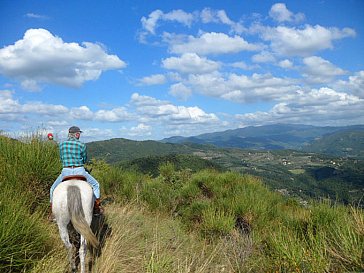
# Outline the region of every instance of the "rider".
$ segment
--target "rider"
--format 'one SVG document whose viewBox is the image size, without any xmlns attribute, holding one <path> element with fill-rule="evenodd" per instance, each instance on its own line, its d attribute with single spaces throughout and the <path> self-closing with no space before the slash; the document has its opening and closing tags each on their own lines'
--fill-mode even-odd
<svg viewBox="0 0 364 273">
<path fill-rule="evenodd" d="M 86 145 L 79 140 L 82 132 L 79 127 L 73 126 L 69 128 L 68 140 L 64 141 L 59 145 L 60 149 L 60 157 L 62 162 L 63 168 L 61 173 L 53 184 L 50 190 L 50 201 L 52 206 L 53 191 L 62 181 L 63 177 L 71 175 L 82 175 L 86 177 L 88 182 L 92 187 L 95 199 L 94 210 L 94 214 L 98 215 L 103 213 L 100 203 L 100 191 L 99 184 L 95 178 L 93 177 L 85 170 L 84 165 L 87 159 L 87 154 Z"/>
</svg>

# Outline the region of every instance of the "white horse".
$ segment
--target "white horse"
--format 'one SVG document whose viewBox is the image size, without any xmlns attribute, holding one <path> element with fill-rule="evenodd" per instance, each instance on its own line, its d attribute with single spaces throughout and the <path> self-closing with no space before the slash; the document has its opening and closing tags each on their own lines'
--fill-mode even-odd
<svg viewBox="0 0 364 273">
<path fill-rule="evenodd" d="M 74 228 L 80 235 L 80 246 L 78 252 L 80 261 L 81 273 L 86 273 L 85 261 L 87 249 L 87 243 L 91 244 L 95 248 L 100 244 L 90 227 L 92 221 L 94 200 L 93 199 L 93 192 L 92 187 L 79 176 L 75 176 L 73 177 L 69 177 L 70 180 L 64 181 L 57 186 L 53 193 L 52 211 L 56 219 L 62 241 L 63 241 L 68 251 L 68 257 L 72 272 L 76 272 L 76 267 L 75 254 L 73 248 L 73 246 L 70 241 L 69 230 L 69 223 L 71 223 Z"/>
</svg>

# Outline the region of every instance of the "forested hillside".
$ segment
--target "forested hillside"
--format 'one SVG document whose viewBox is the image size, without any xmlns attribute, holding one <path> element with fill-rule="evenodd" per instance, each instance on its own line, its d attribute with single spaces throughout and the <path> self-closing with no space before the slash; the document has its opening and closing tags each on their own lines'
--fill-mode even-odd
<svg viewBox="0 0 364 273">
<path fill-rule="evenodd" d="M 90 156 L 96 158 L 105 160 L 106 162 L 113 163 L 125 160 L 131 160 L 145 157 L 153 155 L 154 156 L 160 156 L 172 154 L 191 154 L 195 149 L 189 145 L 185 145 L 166 143 L 162 143 L 155 141 L 136 141 L 120 138 L 101 141 L 92 142 L 88 143 L 88 149 Z"/>
</svg>

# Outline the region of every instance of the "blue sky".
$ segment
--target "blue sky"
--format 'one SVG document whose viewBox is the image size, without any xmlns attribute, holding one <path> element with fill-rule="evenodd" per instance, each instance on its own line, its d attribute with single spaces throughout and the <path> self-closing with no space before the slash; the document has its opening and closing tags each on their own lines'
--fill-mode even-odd
<svg viewBox="0 0 364 273">
<path fill-rule="evenodd" d="M 69 127 L 76 124 L 84 131 L 83 140 L 88 141 L 120 137 L 138 140 L 152 139 L 156 140 L 175 135 L 187 136 L 242 127 L 279 123 L 293 123 L 336 126 L 364 124 L 364 0 L 298 1 L 259 1 L 255 0 L 195 1 L 43 1 L 0 0 L 0 130 L 16 135 L 37 131 L 53 132 L 59 140 L 65 138 Z"/>
</svg>

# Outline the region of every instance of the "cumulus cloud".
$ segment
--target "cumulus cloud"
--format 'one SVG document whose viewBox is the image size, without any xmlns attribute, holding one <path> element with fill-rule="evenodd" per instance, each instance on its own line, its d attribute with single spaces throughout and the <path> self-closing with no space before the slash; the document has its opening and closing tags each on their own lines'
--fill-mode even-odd
<svg viewBox="0 0 364 273">
<path fill-rule="evenodd" d="M 221 74 L 215 73 L 216 74 L 196 75 L 191 75 L 188 82 L 195 91 L 208 96 L 216 97 L 241 103 L 250 102 L 277 100 L 298 89 L 297 88 L 295 80 L 276 77 L 269 74 L 259 74 L 255 73 L 251 76 L 231 74 L 225 79 Z"/>
<path fill-rule="evenodd" d="M 247 29 L 241 24 L 242 23 L 232 21 L 228 16 L 224 10 L 214 10 L 210 8 L 204 8 L 200 13 L 200 17 L 202 22 L 206 24 L 209 23 L 219 23 L 224 24 L 230 26 L 233 31 L 237 33 L 241 33 Z"/>
<path fill-rule="evenodd" d="M 150 76 L 144 77 L 143 78 L 139 80 L 139 83 L 143 85 L 160 85 L 165 83 L 166 81 L 166 77 L 164 75 L 160 74 L 155 74 Z"/>
<path fill-rule="evenodd" d="M 75 107 L 71 109 L 70 114 L 73 119 L 79 119 L 88 120 L 92 120 L 94 116 L 94 113 L 86 106 L 81 106 L 79 107 Z"/>
<path fill-rule="evenodd" d="M 348 28 L 339 29 L 337 28 L 326 28 L 319 25 L 313 26 L 307 25 L 302 28 L 291 28 L 283 26 L 279 26 L 275 28 L 270 27 L 266 27 L 259 25 L 252 26 L 252 31 L 260 33 L 263 40 L 270 42 L 271 49 L 278 54 L 290 56 L 300 56 L 307 57 L 318 51 L 326 49 L 333 49 L 333 41 L 349 37 L 355 37 L 356 33 L 354 29 Z"/>
<path fill-rule="evenodd" d="M 259 67 L 258 65 L 249 65 L 242 61 L 238 61 L 240 62 L 236 62 L 229 64 L 226 65 L 236 68 L 239 68 L 245 70 L 251 70 L 255 69 Z"/>
<path fill-rule="evenodd" d="M 158 21 L 174 21 L 190 27 L 194 19 L 194 15 L 189 13 L 183 12 L 185 11 L 178 9 L 180 10 L 174 10 L 170 12 L 166 13 L 160 10 L 156 10 L 150 13 L 148 17 L 149 18 L 143 17 L 142 16 L 141 22 L 143 27 L 148 33 L 155 34 L 155 31 L 158 25 Z"/>
<path fill-rule="evenodd" d="M 185 101 L 190 97 L 192 93 L 191 89 L 187 87 L 182 83 L 179 83 L 171 85 L 169 92 L 169 94 L 170 94 L 175 97 L 184 101 Z"/>
<path fill-rule="evenodd" d="M 74 107 L 70 109 L 62 105 L 50 104 L 39 102 L 31 102 L 21 103 L 17 100 L 13 98 L 13 92 L 6 90 L 0 90 L 0 117 L 4 120 L 12 120 L 17 117 L 22 120 L 27 119 L 37 121 L 41 120 L 44 123 L 49 120 L 55 122 L 57 117 L 61 120 L 85 120 L 111 122 L 121 122 L 130 120 L 133 116 L 129 113 L 125 107 L 119 107 L 109 110 L 102 109 L 94 112 L 86 106 Z"/>
<path fill-rule="evenodd" d="M 340 125 L 359 124 L 364 122 L 364 100 L 352 95 L 346 93 L 338 92 L 329 88 L 322 88 L 318 89 L 313 89 L 308 92 L 299 91 L 294 95 L 288 97 L 286 101 L 278 103 L 269 112 L 260 112 L 238 115 L 235 117 L 245 125 L 258 124 L 264 124 L 281 122 L 292 123 L 306 123 L 316 125 Z"/>
<path fill-rule="evenodd" d="M 215 123 L 220 119 L 214 114 L 205 113 L 203 110 L 198 107 L 193 107 L 177 106 L 167 101 L 158 100 L 152 97 L 139 95 L 138 93 L 134 93 L 131 99 L 131 103 L 136 106 L 136 111 L 150 121 L 155 122 L 163 122 L 167 124 L 198 124 Z"/>
<path fill-rule="evenodd" d="M 94 118 L 94 119 L 98 121 L 115 122 L 119 122 L 123 121 L 130 120 L 131 116 L 130 115 L 124 107 L 118 107 L 111 110 L 100 110 L 96 111 Z"/>
<path fill-rule="evenodd" d="M 128 135 L 131 136 L 148 136 L 152 135 L 152 127 L 148 125 L 141 123 L 136 126 L 130 128 L 130 130 L 128 130 Z"/>
<path fill-rule="evenodd" d="M 252 57 L 252 61 L 255 63 L 265 63 L 274 62 L 275 60 L 275 59 L 274 55 L 270 52 L 266 51 L 263 51 L 258 54 L 253 55 Z"/>
<path fill-rule="evenodd" d="M 16 79 L 21 81 L 23 87 L 33 90 L 39 89 L 39 84 L 44 83 L 58 84 L 73 87 L 79 87 L 86 81 L 98 79 L 102 72 L 107 70 L 124 68 L 127 65 L 115 55 L 108 55 L 102 47 L 98 44 L 85 42 L 81 45 L 77 43 L 66 43 L 60 38 L 51 34 L 48 30 L 42 29 L 30 29 L 25 32 L 23 39 L 19 40 L 14 44 L 0 49 L 0 74 Z"/>
<path fill-rule="evenodd" d="M 277 3 L 272 6 L 270 11 L 269 12 L 269 16 L 274 20 L 280 22 L 286 22 L 284 21 L 291 22 L 299 22 L 304 20 L 305 18 L 304 14 L 300 13 L 295 14 L 288 10 L 285 4 L 283 3 Z"/>
<path fill-rule="evenodd" d="M 361 98 L 362 99 L 364 99 L 364 70 L 357 72 L 353 75 L 349 76 L 348 80 L 347 81 L 341 80 L 335 83 L 334 86 L 346 92 L 349 92 Z"/>
<path fill-rule="evenodd" d="M 219 63 L 206 59 L 208 58 L 198 56 L 196 53 L 186 53 L 179 57 L 172 57 L 162 60 L 162 66 L 167 69 L 174 70 L 179 71 L 177 72 L 189 74 L 190 73 L 194 74 L 198 74 L 209 73 L 219 69 L 220 65 Z"/>
<path fill-rule="evenodd" d="M 335 66 L 330 62 L 320 57 L 316 56 L 312 56 L 303 59 L 303 64 L 304 62 L 305 66 L 303 69 L 303 75 L 307 80 L 308 82 L 313 83 L 327 83 L 332 81 L 334 77 L 346 74 L 347 73 L 343 70 Z"/>
<path fill-rule="evenodd" d="M 278 62 L 278 66 L 285 69 L 289 69 L 293 68 L 293 62 L 287 59 L 283 60 L 282 60 Z"/>
<path fill-rule="evenodd" d="M 19 101 L 13 98 L 13 92 L 8 90 L 0 90 L 0 116 L 2 120 L 25 120 L 25 115 L 31 114 L 32 115 L 41 115 L 45 117 L 45 118 L 55 116 L 61 115 L 67 113 L 68 109 L 64 106 L 60 105 L 47 104 L 40 102 L 35 101 L 35 102 L 20 103 Z"/>
<path fill-rule="evenodd" d="M 256 51 L 261 49 L 263 45 L 253 44 L 246 41 L 241 37 L 237 35 L 231 37 L 223 33 L 210 32 L 212 33 L 204 33 L 198 37 L 189 36 L 186 42 L 175 42 L 170 45 L 170 51 L 177 54 L 190 53 L 195 53 L 200 55 L 215 54 L 223 54 L 236 53 L 242 51 Z"/>
</svg>

